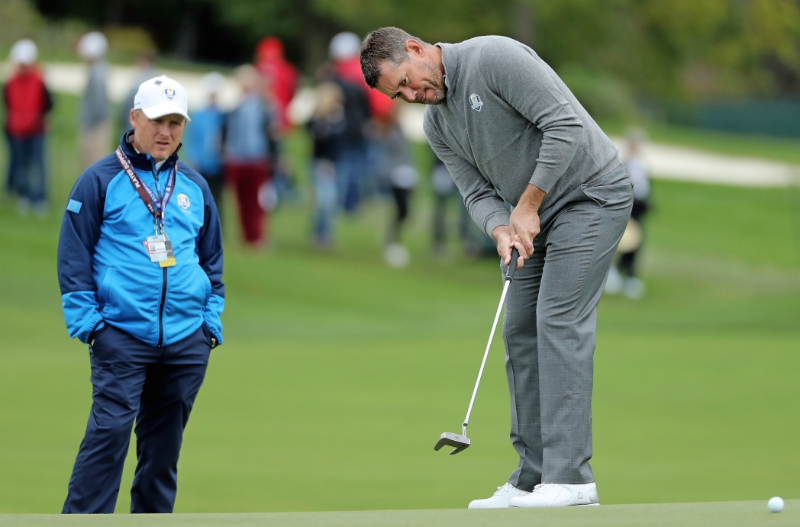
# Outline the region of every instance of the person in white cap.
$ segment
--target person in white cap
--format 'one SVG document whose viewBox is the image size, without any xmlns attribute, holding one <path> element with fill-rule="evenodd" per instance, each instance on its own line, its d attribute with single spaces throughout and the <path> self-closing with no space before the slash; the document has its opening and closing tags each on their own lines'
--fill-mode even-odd
<svg viewBox="0 0 800 527">
<path fill-rule="evenodd" d="M 223 215 L 222 207 L 224 186 L 222 148 L 222 133 L 225 122 L 225 115 L 218 105 L 218 96 L 225 82 L 224 76 L 216 71 L 204 75 L 202 83 L 207 95 L 207 102 L 204 108 L 193 111 L 194 118 L 185 138 L 184 156 L 206 179 L 219 209 L 221 218 Z"/>
<path fill-rule="evenodd" d="M 125 97 L 121 102 L 117 116 L 120 128 L 117 133 L 121 134 L 130 129 L 129 118 L 129 112 L 133 105 L 135 96 L 138 91 L 140 84 L 161 74 L 156 64 L 156 54 L 150 50 L 141 54 L 137 61 L 135 74 L 130 84 L 127 89 Z"/>
<path fill-rule="evenodd" d="M 272 107 L 263 100 L 263 79 L 256 69 L 250 65 L 242 65 L 235 70 L 235 76 L 241 87 L 241 102 L 227 114 L 224 132 L 223 159 L 226 182 L 236 196 L 242 235 L 246 243 L 253 249 L 260 250 L 268 246 L 268 228 L 269 214 L 276 202 L 273 179 L 279 154 L 275 132 L 276 116 Z"/>
<path fill-rule="evenodd" d="M 58 252 L 58 273 L 64 316 L 70 336 L 89 345 L 93 390 L 93 406 L 70 480 L 63 513 L 114 513 L 134 420 L 138 462 L 131 492 L 131 513 L 172 513 L 177 490 L 177 465 L 184 430 L 205 374 L 211 349 L 222 343 L 221 314 L 224 308 L 223 253 L 219 218 L 214 199 L 203 176 L 178 161 L 177 153 L 188 118 L 186 90 L 174 80 L 163 75 L 141 83 L 130 115 L 132 130 L 124 134 L 116 151 L 90 166 L 76 181 L 63 217 Z"/>
<path fill-rule="evenodd" d="M 370 176 L 369 155 L 369 139 L 365 131 L 371 116 L 367 89 L 360 75 L 360 66 L 358 59 L 357 35 L 349 32 L 342 32 L 332 38 L 329 48 L 332 69 L 322 68 L 320 79 L 323 82 L 333 81 L 343 93 L 343 105 L 345 128 L 338 141 L 338 150 L 335 161 L 337 184 L 337 193 L 340 208 L 350 215 L 357 212 L 363 199 L 365 190 L 370 191 L 374 186 L 366 179 Z"/>
<path fill-rule="evenodd" d="M 52 100 L 36 64 L 37 48 L 34 42 L 27 38 L 14 43 L 9 56 L 15 68 L 3 89 L 3 100 L 5 108 L 5 131 L 9 146 L 10 160 L 5 192 L 10 197 L 16 197 L 19 213 L 25 215 L 31 207 L 38 216 L 43 216 L 47 212 L 46 189 L 46 180 L 44 156 L 45 117 L 52 107 Z"/>
<path fill-rule="evenodd" d="M 108 43 L 106 37 L 98 31 L 92 31 L 82 36 L 77 42 L 76 49 L 78 56 L 86 62 L 89 68 L 86 85 L 82 97 L 79 112 L 79 147 L 82 164 L 85 168 L 106 155 L 110 142 L 110 103 L 107 91 L 107 65 L 104 58 L 108 48 Z"/>
</svg>

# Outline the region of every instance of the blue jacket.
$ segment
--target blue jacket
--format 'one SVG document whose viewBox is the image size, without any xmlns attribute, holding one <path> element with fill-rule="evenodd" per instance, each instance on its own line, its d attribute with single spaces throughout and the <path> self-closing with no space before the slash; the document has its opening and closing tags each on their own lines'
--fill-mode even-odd
<svg viewBox="0 0 800 527">
<path fill-rule="evenodd" d="M 272 121 L 272 116 L 268 106 L 264 103 L 260 95 L 249 92 L 244 98 L 240 105 L 227 115 L 224 146 L 224 155 L 227 162 L 242 163 L 268 161 L 270 157 L 270 140 Z"/>
<path fill-rule="evenodd" d="M 222 170 L 222 132 L 225 122 L 225 115 L 217 108 L 212 105 L 202 110 L 193 112 L 191 125 L 184 133 L 184 146 L 181 154 L 187 159 L 206 177 L 220 177 Z"/>
<path fill-rule="evenodd" d="M 221 314 L 224 308 L 223 255 L 220 224 L 217 209 L 206 182 L 199 174 L 184 164 L 179 164 L 173 193 L 165 212 L 165 230 L 173 245 L 177 265 L 163 268 L 151 261 L 143 242 L 154 233 L 154 219 L 120 165 L 116 156 L 112 153 L 88 168 L 75 183 L 63 218 L 58 249 L 58 275 L 64 315 L 69 335 L 86 343 L 91 332 L 106 322 L 153 346 L 168 345 L 186 338 L 204 323 L 218 343 L 222 342 Z M 174 153 L 158 171 L 160 186 L 156 183 L 154 162 L 149 155 L 136 153 L 125 134 L 120 143 L 140 179 L 155 192 L 163 189 L 171 169 L 179 160 Z"/>
</svg>

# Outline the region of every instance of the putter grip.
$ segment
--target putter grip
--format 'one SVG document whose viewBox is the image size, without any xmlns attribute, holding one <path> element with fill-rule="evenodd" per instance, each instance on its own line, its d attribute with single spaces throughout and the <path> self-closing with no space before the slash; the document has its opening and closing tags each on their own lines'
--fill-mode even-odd
<svg viewBox="0 0 800 527">
<path fill-rule="evenodd" d="M 517 268 L 517 262 L 519 257 L 519 253 L 516 247 L 512 249 L 510 262 L 507 268 L 506 276 L 506 280 L 513 280 L 515 272 Z"/>
</svg>

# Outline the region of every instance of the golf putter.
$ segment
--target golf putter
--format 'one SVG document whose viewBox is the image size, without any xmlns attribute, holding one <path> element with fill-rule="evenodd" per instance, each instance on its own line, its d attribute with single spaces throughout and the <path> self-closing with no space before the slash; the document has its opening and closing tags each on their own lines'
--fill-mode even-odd
<svg viewBox="0 0 800 527">
<path fill-rule="evenodd" d="M 450 446 L 455 448 L 449 454 L 454 455 L 464 450 L 470 446 L 470 440 L 467 436 L 467 428 L 470 416 L 480 383 L 500 314 L 503 308 L 506 295 L 510 284 L 513 279 L 516 269 L 519 255 L 518 250 L 514 248 L 511 254 L 511 260 L 507 269 L 502 293 L 498 308 L 496 313 L 487 345 L 476 382 L 465 418 L 462 425 L 462 435 L 446 432 L 441 434 L 434 448 L 435 452 L 439 450 L 444 446 Z"/>
</svg>

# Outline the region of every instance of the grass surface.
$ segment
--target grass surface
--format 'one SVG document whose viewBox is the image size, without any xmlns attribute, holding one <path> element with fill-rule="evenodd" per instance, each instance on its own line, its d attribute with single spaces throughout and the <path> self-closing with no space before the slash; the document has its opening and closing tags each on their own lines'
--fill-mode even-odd
<svg viewBox="0 0 800 527">
<path fill-rule="evenodd" d="M 156 525 L 163 526 L 210 527 L 225 526 L 246 527 L 268 525 L 278 527 L 358 527 L 362 526 L 411 527 L 446 526 L 469 527 L 487 526 L 508 527 L 539 525 L 551 527 L 621 527 L 625 526 L 738 527 L 788 526 L 800 523 L 800 500 L 788 501 L 785 510 L 780 514 L 769 513 L 764 501 L 635 505 L 620 505 L 555 509 L 446 510 L 421 510 L 306 513 L 138 515 L 107 517 L 29 515 L 25 516 L 0 516 L 0 525 L 15 526 L 41 526 L 100 525 L 132 527 Z"/>
<path fill-rule="evenodd" d="M 327 254 L 316 253 L 309 243 L 310 222 L 307 204 L 281 209 L 272 221 L 273 250 L 261 255 L 240 246 L 232 202 L 228 201 L 225 221 L 227 305 L 224 317 L 226 343 L 214 353 L 184 440 L 176 512 L 240 512 L 464 508 L 471 499 L 489 496 L 517 464 L 508 440 L 509 412 L 501 341 L 496 339 L 473 414 L 470 450 L 453 458 L 432 448 L 441 431 L 459 431 L 502 285 L 496 260 L 464 261 L 451 246 L 452 259 L 439 263 L 428 256 L 430 215 L 425 195 L 418 195 L 408 236 L 413 264 L 402 272 L 384 267 L 379 244 L 388 214 L 385 203 L 373 203 L 358 217 L 341 221 L 338 248 Z M 621 297 L 604 298 L 600 305 L 594 400 L 594 469 L 603 506 L 595 510 L 543 511 L 551 521 L 581 522 L 586 514 L 618 526 L 659 520 L 662 508 L 605 507 L 623 503 L 759 500 L 756 504 L 683 505 L 687 515 L 712 525 L 715 517 L 749 521 L 748 508 L 762 522 L 785 522 L 794 504 L 781 515 L 763 514 L 768 497 L 800 498 L 800 460 L 797 451 L 800 354 L 800 225 L 797 189 L 744 189 L 655 181 L 656 208 L 649 220 L 644 272 L 649 294 L 638 303 Z M 61 207 L 79 171 L 73 131 L 75 99 L 60 96 L 50 146 L 54 213 L 45 220 L 18 217 L 12 204 L 0 205 L 0 435 L 0 513 L 58 513 L 92 402 L 86 346 L 67 338 L 61 312 L 55 262 Z M 430 511 L 320 516 L 225 516 L 240 522 L 282 521 L 381 522 L 402 525 L 483 521 L 480 513 Z M 127 511 L 134 461 L 129 454 L 116 511 Z M 532 511 L 502 511 L 485 521 L 530 521 Z M 51 518 L 1 516 L 0 523 L 70 521 Z M 223 517 L 176 516 L 172 521 L 224 522 Z M 632 511 L 631 520 L 614 519 L 615 511 Z"/>
</svg>

